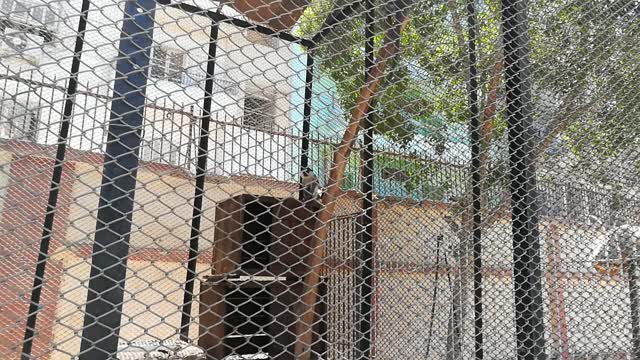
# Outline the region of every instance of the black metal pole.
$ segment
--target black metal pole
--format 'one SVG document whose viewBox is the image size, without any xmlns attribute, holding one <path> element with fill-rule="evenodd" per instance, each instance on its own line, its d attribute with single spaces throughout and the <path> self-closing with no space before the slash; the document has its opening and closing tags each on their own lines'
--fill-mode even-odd
<svg viewBox="0 0 640 360">
<path fill-rule="evenodd" d="M 307 49 L 305 83 L 304 101 L 303 108 L 303 118 L 302 141 L 301 148 L 302 146 L 302 152 L 300 162 L 300 166 L 302 170 L 306 169 L 309 165 L 309 161 L 310 141 L 309 142 L 310 131 L 312 99 L 312 89 L 313 79 L 314 61 L 312 51 L 312 49 Z M 303 199 L 303 194 L 302 181 L 299 195 L 299 199 Z"/>
<path fill-rule="evenodd" d="M 528 30 L 527 17 L 527 0 L 502 0 L 502 13 L 505 78 L 509 148 L 510 184 L 512 215 L 514 295 L 517 355 L 519 359 L 546 359 L 545 347 L 541 265 L 536 196 L 536 174 L 533 153 L 531 123 L 531 95 Z"/>
<path fill-rule="evenodd" d="M 469 80 L 468 85 L 470 116 L 471 150 L 471 178 L 472 200 L 472 235 L 474 283 L 474 311 L 475 359 L 483 360 L 483 292 L 481 222 L 481 196 L 482 188 L 480 151 L 481 145 L 480 124 L 479 114 L 476 48 L 476 17 L 474 0 L 467 0 L 467 17 L 469 41 L 468 45 L 469 67 Z"/>
<path fill-rule="evenodd" d="M 193 208 L 188 259 L 188 264 L 182 310 L 180 338 L 187 342 L 189 334 L 189 327 L 191 320 L 191 311 L 194 294 L 193 292 L 196 275 L 197 262 L 199 251 L 199 242 L 203 203 L 205 188 L 205 181 L 207 170 L 208 151 L 209 147 L 212 97 L 213 92 L 217 44 L 219 25 L 216 20 L 211 25 L 208 51 L 207 76 L 205 83 L 205 94 L 202 111 L 200 135 L 199 141 L 195 182 L 195 188 Z"/>
<path fill-rule="evenodd" d="M 434 275 L 434 285 L 432 297 L 432 301 L 431 308 L 429 316 L 428 335 L 425 354 L 425 359 L 428 360 L 430 355 L 432 339 L 433 339 L 433 326 L 435 319 L 436 310 L 436 306 L 438 294 L 439 274 L 441 270 L 440 267 L 440 247 L 443 240 L 443 235 L 437 235 L 436 238 L 436 257 L 434 267 L 435 274 Z M 445 271 L 449 274 L 449 269 L 445 266 Z"/>
<path fill-rule="evenodd" d="M 40 308 L 40 301 L 45 273 L 57 204 L 66 153 L 67 142 L 75 101 L 75 97 L 78 86 L 78 77 L 83 47 L 90 0 L 82 0 L 81 11 L 78 25 L 69 81 L 67 86 L 61 126 L 58 135 L 56 156 L 53 169 L 43 227 L 33 283 L 22 349 L 21 359 L 26 360 L 31 359 L 31 355 L 37 319 Z"/>
<path fill-rule="evenodd" d="M 638 273 L 637 258 L 634 256 L 630 256 L 625 262 L 625 266 L 628 278 L 628 282 L 630 301 L 631 322 L 632 334 L 632 354 L 631 358 L 634 360 L 640 360 L 640 302 L 638 284 Z"/>
<path fill-rule="evenodd" d="M 373 251 L 374 211 L 373 207 L 374 173 L 374 150 L 373 145 L 374 123 L 374 115 L 370 106 L 367 113 L 364 124 L 364 142 L 361 154 L 361 160 L 363 165 L 361 190 L 364 196 L 362 200 L 362 208 L 364 212 L 360 219 L 361 226 L 360 239 L 360 287 L 359 291 L 360 297 L 358 325 L 359 342 L 358 346 L 360 359 L 370 359 L 372 339 L 371 318 L 373 291 L 374 256 Z M 364 83 L 368 83 L 374 64 L 374 7 L 373 0 L 364 0 L 365 40 L 365 64 Z"/>
<path fill-rule="evenodd" d="M 82 336 L 80 360 L 112 359 L 116 357 L 120 326 L 127 266 L 137 172 L 146 98 L 146 89 L 153 35 L 156 0 L 127 0 L 124 4 L 124 18 L 120 40 L 116 74 L 107 141 L 92 258 L 92 262 Z"/>
<path fill-rule="evenodd" d="M 318 31 L 311 40 L 315 46 L 320 42 L 338 25 L 349 17 L 361 4 L 362 0 L 357 0 L 343 6 L 337 7 L 328 15 L 323 24 Z"/>
</svg>

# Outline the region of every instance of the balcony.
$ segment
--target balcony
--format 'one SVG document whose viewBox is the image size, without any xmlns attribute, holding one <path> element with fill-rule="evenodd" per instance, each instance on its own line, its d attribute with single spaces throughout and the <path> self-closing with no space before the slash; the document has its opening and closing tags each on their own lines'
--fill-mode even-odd
<svg viewBox="0 0 640 360">
<path fill-rule="evenodd" d="M 220 176 L 253 176 L 270 178 L 280 181 L 291 181 L 298 170 L 300 139 L 291 129 L 274 126 L 257 127 L 254 123 L 248 124 L 242 112 L 230 112 L 219 108 L 213 110 L 211 118 L 208 166 L 207 170 L 210 174 Z M 40 146 L 56 145 L 62 117 L 66 84 L 53 82 L 43 76 L 37 79 L 5 75 L 0 77 L 0 86 L 7 90 L 0 103 L 0 136 L 5 144 L 34 143 Z M 195 173 L 202 109 L 199 103 L 184 105 L 165 98 L 164 100 L 147 104 L 144 110 L 145 123 L 141 129 L 142 142 L 139 150 L 140 160 L 150 165 L 179 169 L 188 173 Z M 74 150 L 102 154 L 106 145 L 111 101 L 111 91 L 107 86 L 95 87 L 81 85 L 75 98 L 76 102 L 68 139 L 69 147 Z M 229 80 L 219 79 L 216 83 L 220 91 L 230 92 L 239 91 Z M 256 117 L 253 110 L 252 119 L 265 119 L 269 116 Z M 196 79 L 194 84 L 201 84 L 202 80 Z"/>
</svg>

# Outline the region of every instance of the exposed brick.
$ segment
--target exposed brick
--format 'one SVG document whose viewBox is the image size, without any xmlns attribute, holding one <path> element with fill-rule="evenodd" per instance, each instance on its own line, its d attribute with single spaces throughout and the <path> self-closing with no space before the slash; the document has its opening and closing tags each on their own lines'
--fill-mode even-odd
<svg viewBox="0 0 640 360">
<path fill-rule="evenodd" d="M 39 249 L 54 160 L 31 155 L 14 155 L 10 167 L 10 181 L 5 193 L 3 210 L 0 219 L 0 248 L 4 249 L 0 256 L 0 282 L 2 286 L 0 293 L 0 352 L 9 358 L 17 358 L 21 350 L 36 261 Z M 51 350 L 50 344 L 54 322 L 59 285 L 63 268 L 54 261 L 48 261 L 41 298 L 42 307 L 38 319 L 32 355 L 38 358 L 45 358 Z M 67 222 L 71 191 L 74 176 L 72 163 L 66 163 L 64 167 L 50 247 L 50 253 L 55 252 L 59 245 L 59 238 L 64 235 Z"/>
</svg>

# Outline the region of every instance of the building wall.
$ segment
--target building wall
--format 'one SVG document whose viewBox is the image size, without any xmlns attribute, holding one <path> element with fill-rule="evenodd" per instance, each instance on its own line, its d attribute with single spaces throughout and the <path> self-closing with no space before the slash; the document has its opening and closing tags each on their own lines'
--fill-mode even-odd
<svg viewBox="0 0 640 360">
<path fill-rule="evenodd" d="M 376 243 L 377 283 L 375 303 L 375 348 L 377 359 L 424 358 L 428 348 L 430 357 L 443 358 L 447 348 L 447 327 L 457 270 L 456 259 L 452 252 L 458 241 L 444 220 L 448 213 L 447 206 L 404 202 L 391 205 L 378 204 L 378 215 L 376 221 L 379 237 Z M 582 224 L 570 224 L 543 217 L 540 224 L 543 285 L 544 317 L 548 354 L 565 358 L 579 354 L 622 354 L 630 349 L 629 297 L 626 282 L 623 277 L 603 274 L 596 271 L 590 258 L 593 252 L 593 238 L 598 229 Z M 515 357 L 515 320 L 512 274 L 511 224 L 506 218 L 491 224 L 484 224 L 482 229 L 483 253 L 484 354 L 487 359 L 510 359 Z M 474 343 L 473 292 L 471 277 L 467 281 L 463 326 L 463 356 L 472 359 Z M 437 238 L 439 234 L 443 236 L 440 246 L 439 266 L 436 266 Z M 438 288 L 435 303 L 435 318 L 431 316 L 435 287 Z"/>
<path fill-rule="evenodd" d="M 21 350 L 27 311 L 28 299 L 30 298 L 39 246 L 43 231 L 43 221 L 47 204 L 51 169 L 53 165 L 52 159 L 39 156 L 18 156 L 3 148 L 3 159 L 10 163 L 8 178 L 11 180 L 3 185 L 3 206 L 0 215 L 0 278 L 2 282 L 2 291 L 0 291 L 0 350 L 1 354 L 14 354 Z M 54 321 L 55 301 L 62 268 L 59 263 L 52 261 L 47 264 L 48 275 L 44 280 L 44 287 L 42 291 L 42 305 L 38 334 L 33 345 L 33 356 L 42 356 L 48 352 L 49 346 L 47 339 L 51 337 L 51 332 Z M 60 202 L 57 208 L 54 224 L 54 231 L 49 238 L 50 247 L 55 250 L 64 234 L 69 210 L 69 200 L 71 179 L 70 175 L 73 171 L 73 164 L 64 164 L 64 174 L 60 187 Z"/>
<path fill-rule="evenodd" d="M 120 334 L 121 341 L 160 339 L 175 339 L 177 332 L 180 327 L 181 309 L 184 294 L 181 288 L 186 275 L 186 267 L 184 259 L 180 261 L 158 261 L 149 256 L 144 257 L 132 256 L 127 265 L 128 269 Z M 87 293 L 86 281 L 90 268 L 88 259 L 69 253 L 63 260 L 64 272 L 61 282 L 55 315 L 56 323 L 53 330 L 51 359 L 69 359 L 79 353 L 83 321 L 82 305 L 85 301 Z M 208 264 L 201 262 L 197 268 L 198 274 L 205 274 L 209 272 Z M 195 336 L 198 332 L 196 320 L 189 328 L 191 336 Z M 192 316 L 197 319 L 198 307 L 196 303 L 192 308 Z M 194 290 L 195 295 L 199 293 L 199 283 L 197 280 Z"/>
<path fill-rule="evenodd" d="M 374 340 L 376 356 L 380 359 L 423 358 L 428 348 L 432 357 L 441 358 L 446 351 L 447 328 L 453 290 L 450 278 L 454 278 L 457 263 L 451 251 L 458 242 L 446 225 L 447 206 L 443 204 L 380 201 L 376 205 L 376 265 L 374 317 Z M 191 176 L 180 168 L 142 162 L 138 175 L 122 325 L 121 336 L 123 340 L 176 337 L 185 271 L 194 184 Z M 586 228 L 543 219 L 541 230 L 543 253 L 545 318 L 549 354 L 626 351 L 630 332 L 628 295 L 623 278 L 595 273 L 584 261 L 590 253 Z M 68 359 L 78 352 L 83 318 L 82 307 L 85 300 L 100 181 L 101 157 L 96 154 L 69 150 L 70 161 L 66 163 L 43 293 L 43 307 L 38 318 L 38 334 L 34 354 L 40 358 Z M 0 155 L 4 162 L 4 176 L 0 173 L 3 194 L 0 227 L 2 284 L 0 321 L 2 354 L 17 354 L 22 340 L 25 318 L 48 191 L 52 163 L 51 150 L 24 143 L 11 142 L 3 145 Z M 502 220 L 483 228 L 484 250 L 484 333 L 486 359 L 512 358 L 515 345 L 510 223 Z M 208 177 L 206 186 L 198 271 L 199 277 L 209 274 L 216 203 L 245 192 L 278 197 L 290 196 L 297 191 L 296 185 L 255 178 Z M 354 253 L 333 243 L 341 254 L 328 269 L 330 282 L 336 290 L 329 297 L 337 306 L 329 311 L 329 331 L 333 339 L 349 339 L 354 328 L 351 320 L 354 299 L 344 297 L 354 292 L 356 284 L 349 273 L 357 263 Z M 470 356 L 473 348 L 473 315 L 471 290 L 468 286 L 464 322 L 464 354 Z M 337 214 L 357 214 L 359 195 L 352 193 L 341 198 Z M 436 238 L 443 234 L 436 267 Z M 438 286 L 434 316 L 431 321 L 434 288 Z M 334 353 L 353 350 L 343 345 L 331 348 Z M 192 325 L 191 334 L 196 337 L 197 330 Z"/>
<path fill-rule="evenodd" d="M 305 87 L 290 80 L 295 74 L 294 62 L 304 61 L 304 55 L 299 46 L 290 45 L 279 39 L 270 42 L 273 47 L 252 41 L 248 31 L 223 22 L 216 45 L 217 49 L 215 83 L 212 95 L 212 141 L 220 145 L 210 152 L 209 170 L 219 175 L 245 175 L 270 176 L 281 181 L 289 181 L 297 171 L 299 141 L 290 138 L 298 132 L 292 118 L 293 113 L 302 113 L 302 105 L 294 102 L 293 97 Z M 176 82 L 150 76 L 145 93 L 148 106 L 169 109 L 159 112 L 146 108 L 146 122 L 143 137 L 148 141 L 155 137 L 162 137 L 176 146 L 180 163 L 194 171 L 188 160 L 195 158 L 195 145 L 203 102 L 211 20 L 203 16 L 184 13 L 180 10 L 159 6 L 155 14 L 154 47 L 159 46 L 184 53 L 182 80 Z M 5 47 L 1 53 L 0 77 L 0 99 L 12 99 L 38 111 L 40 120 L 37 141 L 42 144 L 56 144 L 61 119 L 66 83 L 69 78 L 80 8 L 73 1 L 43 0 L 43 4 L 57 6 L 59 10 L 54 42 L 47 44 L 31 40 L 26 50 L 16 51 Z M 98 151 L 104 150 L 118 50 L 122 12 L 119 4 L 108 0 L 91 1 L 79 76 L 79 92 L 76 96 L 69 143 L 74 149 Z M 281 135 L 241 127 L 245 97 L 251 95 L 266 97 L 274 102 L 272 120 Z"/>
<path fill-rule="evenodd" d="M 574 353 L 588 353 L 627 352 L 631 350 L 631 345 L 629 340 L 631 333 L 628 286 L 620 279 L 608 279 L 603 277 L 597 278 L 579 278 L 567 279 L 565 288 L 568 334 L 570 351 Z"/>
</svg>

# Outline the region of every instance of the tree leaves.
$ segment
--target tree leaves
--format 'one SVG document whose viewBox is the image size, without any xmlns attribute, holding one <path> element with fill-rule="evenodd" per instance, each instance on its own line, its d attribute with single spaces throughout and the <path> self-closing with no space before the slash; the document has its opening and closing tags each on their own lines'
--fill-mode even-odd
<svg viewBox="0 0 640 360">
<path fill-rule="evenodd" d="M 551 155 L 548 150 L 552 143 L 570 149 L 575 156 L 603 163 L 620 156 L 627 147 L 639 145 L 640 131 L 638 92 L 640 53 L 637 43 L 640 33 L 640 6 L 638 1 L 612 0 L 537 0 L 530 2 L 530 40 L 534 107 L 533 120 L 537 130 L 543 135 L 539 140 L 541 160 Z M 464 1 L 448 0 L 446 2 L 418 1 L 413 5 L 415 14 L 401 36 L 402 51 L 393 61 L 391 74 L 382 85 L 382 90 L 375 103 L 376 133 L 400 144 L 409 144 L 416 135 L 432 129 L 430 121 L 435 118 L 445 118 L 445 125 L 439 128 L 440 134 L 431 133 L 430 139 L 442 149 L 448 146 L 447 124 L 468 123 L 466 48 L 467 34 Z M 322 71 L 336 81 L 341 103 L 346 115 L 354 108 L 358 90 L 362 86 L 364 62 L 362 20 L 360 16 L 355 15 L 334 28 L 317 50 Z M 476 4 L 478 23 L 478 60 L 480 99 L 486 99 L 497 50 L 501 46 L 500 23 L 500 2 L 496 0 L 477 0 Z M 300 29 L 303 34 L 312 35 L 332 8 L 348 4 L 347 0 L 320 1 L 304 16 Z M 492 121 L 495 132 L 487 142 L 491 146 L 503 141 L 504 120 L 502 116 L 504 93 L 499 87 L 496 114 Z M 378 29 L 375 42 L 378 47 L 389 10 L 386 1 L 375 1 Z"/>
</svg>

